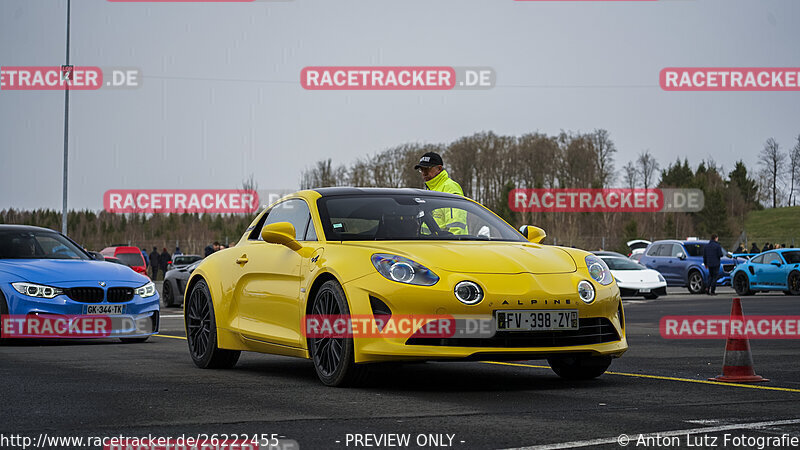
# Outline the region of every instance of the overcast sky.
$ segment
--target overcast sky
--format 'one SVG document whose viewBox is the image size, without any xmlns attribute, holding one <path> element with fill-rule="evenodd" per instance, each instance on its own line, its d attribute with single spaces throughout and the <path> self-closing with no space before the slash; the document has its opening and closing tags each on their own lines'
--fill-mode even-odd
<svg viewBox="0 0 800 450">
<path fill-rule="evenodd" d="M 348 164 L 357 157 L 406 142 L 448 143 L 459 137 L 481 131 L 517 135 L 538 130 L 548 134 L 606 128 L 618 146 L 617 169 L 646 148 L 656 155 L 663 168 L 677 157 L 687 157 L 693 166 L 709 157 L 729 170 L 739 158 L 755 169 L 756 157 L 766 139 L 773 136 L 785 149 L 793 146 L 800 131 L 800 92 L 664 92 L 657 83 L 663 67 L 800 67 L 800 0 L 662 0 L 655 2 L 517 2 L 510 0 L 306 0 L 246 3 L 114 3 L 103 0 L 72 0 L 71 62 L 76 65 L 140 68 L 145 79 L 137 90 L 72 91 L 70 98 L 69 208 L 102 209 L 102 193 L 108 189 L 181 188 L 236 188 L 252 172 L 260 188 L 299 189 L 300 171 L 322 157 Z M 64 91 L 4 91 L 0 93 L 0 208 L 61 208 Z M 303 66 L 388 65 L 491 66 L 497 73 L 497 87 L 481 91 L 305 91 L 298 77 Z M 66 0 L 1 0 L 0 5 L 0 66 L 52 66 L 64 63 Z"/>
</svg>

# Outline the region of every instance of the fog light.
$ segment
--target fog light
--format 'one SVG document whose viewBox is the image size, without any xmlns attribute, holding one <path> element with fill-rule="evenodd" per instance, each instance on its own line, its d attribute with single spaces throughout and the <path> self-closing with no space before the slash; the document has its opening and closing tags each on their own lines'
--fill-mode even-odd
<svg viewBox="0 0 800 450">
<path fill-rule="evenodd" d="M 454 291 L 456 298 L 464 304 L 471 305 L 478 303 L 483 299 L 483 292 L 479 285 L 470 281 L 463 281 L 456 284 Z"/>
<path fill-rule="evenodd" d="M 593 302 L 595 295 L 595 291 L 593 286 L 589 281 L 583 280 L 578 283 L 578 292 L 581 300 L 588 304 Z"/>
</svg>

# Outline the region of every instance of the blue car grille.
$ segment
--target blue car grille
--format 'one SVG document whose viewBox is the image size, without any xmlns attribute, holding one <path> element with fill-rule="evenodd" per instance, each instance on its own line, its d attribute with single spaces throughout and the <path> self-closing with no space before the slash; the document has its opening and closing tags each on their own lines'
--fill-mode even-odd
<svg viewBox="0 0 800 450">
<path fill-rule="evenodd" d="M 98 303 L 102 302 L 105 296 L 103 289 L 95 287 L 76 287 L 65 289 L 65 292 L 69 298 L 77 302 L 88 303 Z"/>
<path fill-rule="evenodd" d="M 117 303 L 126 302 L 132 300 L 134 295 L 134 289 L 127 287 L 113 287 L 108 289 L 107 296 L 107 301 L 111 303 Z"/>
</svg>

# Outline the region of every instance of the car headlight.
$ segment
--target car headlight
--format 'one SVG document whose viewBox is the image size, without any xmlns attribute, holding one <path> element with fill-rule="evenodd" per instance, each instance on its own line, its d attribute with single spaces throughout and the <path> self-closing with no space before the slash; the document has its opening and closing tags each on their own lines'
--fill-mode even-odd
<svg viewBox="0 0 800 450">
<path fill-rule="evenodd" d="M 595 290 L 593 285 L 589 281 L 583 280 L 578 283 L 578 292 L 581 300 L 588 304 L 593 302 L 595 298 Z"/>
<path fill-rule="evenodd" d="M 438 283 L 439 277 L 429 269 L 407 258 L 401 256 L 388 254 L 374 254 L 371 258 L 372 263 L 379 273 L 389 280 L 409 284 L 425 286 L 430 286 Z"/>
<path fill-rule="evenodd" d="M 143 298 L 150 297 L 156 294 L 156 289 L 155 284 L 152 281 L 134 290 L 135 294 Z"/>
<path fill-rule="evenodd" d="M 602 285 L 608 285 L 612 283 L 614 279 L 606 263 L 600 258 L 594 255 L 589 255 L 584 258 L 590 275 L 595 281 Z"/>
<path fill-rule="evenodd" d="M 661 282 L 665 282 L 665 279 L 659 272 L 658 277 L 659 281 Z"/>
<path fill-rule="evenodd" d="M 51 299 L 59 295 L 63 294 L 63 290 L 59 288 L 31 283 L 23 282 L 12 283 L 13 287 L 18 293 L 32 297 Z"/>
</svg>

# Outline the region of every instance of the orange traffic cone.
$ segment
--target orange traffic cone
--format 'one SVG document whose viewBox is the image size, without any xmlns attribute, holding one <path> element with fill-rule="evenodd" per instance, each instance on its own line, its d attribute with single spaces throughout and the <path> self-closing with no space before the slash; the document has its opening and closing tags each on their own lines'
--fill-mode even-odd
<svg viewBox="0 0 800 450">
<path fill-rule="evenodd" d="M 735 336 L 729 335 L 727 340 L 723 363 L 723 374 L 708 380 L 713 381 L 736 383 L 742 383 L 765 382 L 769 380 L 755 374 L 749 340 L 747 336 Z M 731 322 L 736 321 L 744 321 L 740 298 L 733 298 L 731 314 Z"/>
</svg>

